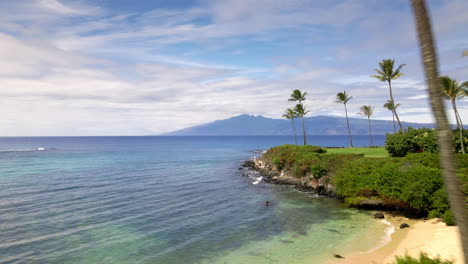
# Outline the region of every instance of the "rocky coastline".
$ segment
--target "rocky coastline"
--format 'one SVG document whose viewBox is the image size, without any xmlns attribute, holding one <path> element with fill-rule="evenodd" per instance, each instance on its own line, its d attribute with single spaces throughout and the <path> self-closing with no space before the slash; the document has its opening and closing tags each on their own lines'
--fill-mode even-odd
<svg viewBox="0 0 468 264">
<path fill-rule="evenodd" d="M 330 183 L 330 177 L 325 176 L 317 180 L 311 173 L 305 176 L 300 178 L 294 177 L 290 171 L 286 170 L 280 170 L 271 162 L 265 159 L 261 156 L 262 157 L 256 157 L 246 161 L 241 166 L 252 171 L 258 172 L 263 178 L 264 182 L 283 185 L 289 185 L 293 186 L 298 189 L 315 193 L 322 196 L 334 198 L 337 198 L 335 189 L 334 185 Z"/>
<path fill-rule="evenodd" d="M 300 178 L 293 176 L 292 171 L 285 169 L 280 169 L 270 160 L 261 155 L 250 159 L 243 162 L 241 166 L 262 176 L 262 181 L 273 184 L 294 186 L 293 187 L 302 191 L 311 192 L 324 197 L 333 198 L 342 200 L 342 198 L 336 194 L 336 188 L 332 182 L 332 176 L 324 176 L 317 179 L 312 173 L 308 172 L 305 176 Z M 387 201 L 380 199 L 368 198 L 352 206 L 359 209 L 385 211 L 399 212 L 405 215 L 415 217 L 414 213 L 399 206 L 391 201 Z M 263 155 L 266 151 L 261 152 Z"/>
</svg>

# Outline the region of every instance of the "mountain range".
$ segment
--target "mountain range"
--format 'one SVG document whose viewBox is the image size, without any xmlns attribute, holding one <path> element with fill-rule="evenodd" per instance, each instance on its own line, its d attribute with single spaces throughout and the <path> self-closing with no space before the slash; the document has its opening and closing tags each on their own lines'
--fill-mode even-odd
<svg viewBox="0 0 468 264">
<path fill-rule="evenodd" d="M 267 118 L 267 117 L 243 114 L 223 120 L 219 120 L 196 126 L 190 127 L 175 131 L 163 134 L 169 136 L 244 136 L 267 135 L 292 135 L 292 120 Z M 307 135 L 347 135 L 347 131 L 346 118 L 331 116 L 315 116 L 303 118 L 306 129 Z M 375 135 L 383 135 L 393 132 L 393 121 L 381 120 L 371 120 L 372 133 Z M 363 118 L 349 118 L 352 135 L 368 135 L 368 120 Z M 425 127 L 430 128 L 434 128 L 435 124 L 423 123 L 417 123 L 401 122 L 404 128 L 410 127 L 417 128 Z M 297 135 L 302 135 L 301 119 L 295 119 Z"/>
</svg>

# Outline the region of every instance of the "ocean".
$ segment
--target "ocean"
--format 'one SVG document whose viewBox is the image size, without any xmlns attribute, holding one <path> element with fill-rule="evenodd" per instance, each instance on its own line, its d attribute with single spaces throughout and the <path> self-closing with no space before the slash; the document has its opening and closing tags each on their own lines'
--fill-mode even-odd
<svg viewBox="0 0 468 264">
<path fill-rule="evenodd" d="M 0 263 L 153 263 L 162 264 L 209 263 L 325 263 L 335 253 L 343 255 L 371 250 L 384 242 L 387 224 L 369 217 L 370 212 L 347 208 L 339 201 L 298 191 L 291 187 L 262 183 L 254 184 L 255 178 L 242 176 L 246 169 L 239 169 L 242 162 L 270 147 L 293 142 L 292 137 L 280 136 L 246 137 L 52 137 L 0 138 Z M 348 146 L 348 136 L 317 136 L 308 138 L 310 144 L 325 146 Z M 368 136 L 353 136 L 355 146 L 368 145 Z M 384 136 L 374 136 L 374 142 L 383 146 Z M 265 206 L 265 201 L 271 201 L 271 206 Z"/>
</svg>

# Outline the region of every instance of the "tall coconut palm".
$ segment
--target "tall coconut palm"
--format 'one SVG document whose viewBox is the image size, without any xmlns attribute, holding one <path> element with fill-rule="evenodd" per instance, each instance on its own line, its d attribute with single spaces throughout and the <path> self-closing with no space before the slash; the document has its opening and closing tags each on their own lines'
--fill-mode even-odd
<svg viewBox="0 0 468 264">
<path fill-rule="evenodd" d="M 297 104 L 294 109 L 295 114 L 299 117 L 301 117 L 302 121 L 303 137 L 304 145 L 307 145 L 307 139 L 305 126 L 304 121 L 304 117 L 309 111 L 308 112 L 303 104 Z"/>
<path fill-rule="evenodd" d="M 444 105 L 440 82 L 438 75 L 438 64 L 429 15 L 424 0 L 411 0 L 414 17 L 415 17 L 422 60 L 424 67 L 430 101 L 437 125 L 440 156 L 440 161 L 441 165 L 449 202 L 451 209 L 454 214 L 460 233 L 464 255 L 466 260 L 468 257 L 468 212 L 465 206 L 465 198 L 460 181 L 456 174 L 456 169 L 455 158 L 452 149 L 452 143 L 450 129 Z"/>
<path fill-rule="evenodd" d="M 461 149 L 463 154 L 465 154 L 465 151 L 463 139 L 463 124 L 458 111 L 456 103 L 456 100 L 461 98 L 465 96 L 465 92 L 463 87 L 458 81 L 447 76 L 441 76 L 440 79 L 444 93 L 446 98 L 450 100 L 453 108 L 457 125 L 460 135 Z"/>
<path fill-rule="evenodd" d="M 345 92 L 347 91 L 342 91 L 344 92 L 339 92 L 336 96 L 336 103 L 341 103 L 344 105 L 346 117 L 347 123 L 348 132 L 350 141 L 350 147 L 353 147 L 352 137 L 349 122 L 349 120 L 347 112 L 347 107 L 346 105 L 348 101 L 352 99 L 352 96 L 348 96 L 350 95 Z"/>
<path fill-rule="evenodd" d="M 373 146 L 372 134 L 371 125 L 371 121 L 370 117 L 373 115 L 374 107 L 373 107 L 370 105 L 365 105 L 361 107 L 360 110 L 359 114 L 367 116 L 368 120 L 369 130 L 370 142 L 370 146 Z"/>
<path fill-rule="evenodd" d="M 297 144 L 297 140 L 296 133 L 295 124 L 294 120 L 297 116 L 293 109 L 289 108 L 285 111 L 285 114 L 283 114 L 283 118 L 289 119 L 292 120 L 292 124 L 294 135 L 294 139 L 296 146 Z"/>
<path fill-rule="evenodd" d="M 379 63 L 379 65 L 380 69 L 373 69 L 378 73 L 375 75 L 371 75 L 371 77 L 375 78 L 381 81 L 386 82 L 388 83 L 390 95 L 390 99 L 395 105 L 395 101 L 393 97 L 391 82 L 396 79 L 402 76 L 404 74 L 399 71 L 406 65 L 404 64 L 399 65 L 397 69 L 394 69 L 394 64 L 395 60 L 385 59 Z M 392 110 L 393 114 L 396 118 L 398 122 L 401 131 L 402 130 L 403 130 L 400 120 L 397 114 L 396 110 Z"/>
<path fill-rule="evenodd" d="M 395 115 L 393 113 L 400 105 L 401 104 L 396 104 L 396 105 L 390 100 L 388 100 L 384 105 L 384 107 L 391 111 L 392 111 L 392 115 L 393 121 L 394 132 L 396 132 L 396 128 Z"/>
</svg>

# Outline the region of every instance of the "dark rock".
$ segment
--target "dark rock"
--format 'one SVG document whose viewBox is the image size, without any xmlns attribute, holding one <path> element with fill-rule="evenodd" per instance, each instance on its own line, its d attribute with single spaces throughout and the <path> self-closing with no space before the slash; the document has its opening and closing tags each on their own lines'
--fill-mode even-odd
<svg viewBox="0 0 468 264">
<path fill-rule="evenodd" d="M 375 213 L 374 216 L 374 218 L 379 219 L 384 219 L 385 218 L 384 214 L 379 212 L 380 213 Z"/>
<path fill-rule="evenodd" d="M 333 252 L 333 256 L 336 258 L 344 258 L 342 259 L 346 258 L 338 254 L 334 253 Z"/>
<path fill-rule="evenodd" d="M 407 223 L 403 223 L 400 225 L 400 229 L 402 229 L 410 227 Z"/>
<path fill-rule="evenodd" d="M 239 166 L 238 170 L 242 170 L 244 168 L 240 167 Z"/>
<path fill-rule="evenodd" d="M 242 165 L 242 167 L 254 169 L 256 168 L 255 164 L 253 160 L 249 160 L 245 161 Z"/>
</svg>

